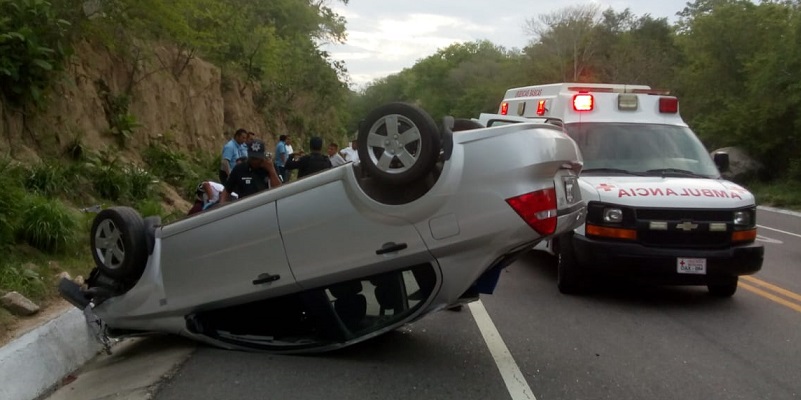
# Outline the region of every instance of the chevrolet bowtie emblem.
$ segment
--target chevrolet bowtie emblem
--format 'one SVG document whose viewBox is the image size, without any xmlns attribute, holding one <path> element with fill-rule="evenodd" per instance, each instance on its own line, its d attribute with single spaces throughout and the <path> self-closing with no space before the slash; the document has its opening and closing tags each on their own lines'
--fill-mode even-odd
<svg viewBox="0 0 801 400">
<path fill-rule="evenodd" d="M 699 226 L 689 221 L 685 221 L 685 222 L 676 225 L 676 229 L 679 229 L 688 232 L 697 228 Z"/>
</svg>

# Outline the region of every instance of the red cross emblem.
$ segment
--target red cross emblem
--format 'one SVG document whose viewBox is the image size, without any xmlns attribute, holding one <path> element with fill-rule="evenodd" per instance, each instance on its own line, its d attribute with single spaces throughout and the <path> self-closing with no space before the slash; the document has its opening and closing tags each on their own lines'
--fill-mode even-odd
<svg viewBox="0 0 801 400">
<path fill-rule="evenodd" d="M 601 185 L 596 186 L 596 189 L 600 189 L 605 191 L 607 192 L 612 191 L 615 187 L 614 185 L 610 185 L 605 183 L 599 184 Z"/>
</svg>

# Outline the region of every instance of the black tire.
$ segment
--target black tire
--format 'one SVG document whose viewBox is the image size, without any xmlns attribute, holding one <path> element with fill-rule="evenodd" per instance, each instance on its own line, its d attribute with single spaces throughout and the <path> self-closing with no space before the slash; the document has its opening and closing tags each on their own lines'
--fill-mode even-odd
<svg viewBox="0 0 801 400">
<path fill-rule="evenodd" d="M 147 245 L 144 220 L 134 209 L 127 207 L 114 207 L 100 211 L 94 219 L 91 230 L 91 244 L 93 258 L 99 270 L 105 275 L 116 280 L 129 282 L 137 280 L 143 272 L 147 259 Z"/>
<path fill-rule="evenodd" d="M 717 297 L 729 297 L 733 296 L 736 292 L 738 284 L 738 277 L 734 276 L 726 282 L 711 284 L 707 285 L 708 290 L 711 295 Z"/>
<path fill-rule="evenodd" d="M 558 246 L 557 253 L 557 287 L 562 294 L 579 294 L 583 292 L 585 288 L 584 280 L 580 270 L 573 245 L 573 234 L 569 233 L 559 237 L 557 242 Z"/>
<path fill-rule="evenodd" d="M 362 167 L 368 175 L 374 177 L 381 182 L 393 185 L 402 185 L 422 178 L 431 172 L 437 160 L 441 145 L 437 126 L 428 113 L 416 106 L 404 103 L 390 103 L 372 110 L 360 126 L 357 142 L 360 161 Z"/>
</svg>

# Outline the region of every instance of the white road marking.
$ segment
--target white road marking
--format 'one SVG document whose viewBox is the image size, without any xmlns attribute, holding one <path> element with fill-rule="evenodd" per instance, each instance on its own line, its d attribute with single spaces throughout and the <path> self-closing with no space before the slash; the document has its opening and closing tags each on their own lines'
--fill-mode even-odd
<svg viewBox="0 0 801 400">
<path fill-rule="evenodd" d="M 487 312 L 482 302 L 479 300 L 468 304 L 469 308 L 488 347 L 510 395 L 513 400 L 537 400 L 512 356 Z"/>
<path fill-rule="evenodd" d="M 761 229 L 765 229 L 793 236 L 801 238 L 801 234 L 798 234 L 785 231 L 761 225 L 757 225 L 757 227 Z"/>
<path fill-rule="evenodd" d="M 757 235 L 756 240 L 762 242 L 776 244 L 783 244 L 783 241 L 776 239 L 769 238 L 761 235 Z"/>
</svg>

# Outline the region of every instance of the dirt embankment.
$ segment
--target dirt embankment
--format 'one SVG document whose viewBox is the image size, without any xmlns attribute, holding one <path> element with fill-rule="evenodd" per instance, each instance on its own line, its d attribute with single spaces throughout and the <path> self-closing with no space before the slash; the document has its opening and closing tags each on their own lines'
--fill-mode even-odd
<svg viewBox="0 0 801 400">
<path fill-rule="evenodd" d="M 137 160 L 138 151 L 162 135 L 171 137 L 179 150 L 217 152 L 236 129 L 242 127 L 257 132 L 268 144 L 274 141 L 273 134 L 269 132 L 263 116 L 254 105 L 252 93 L 249 89 L 239 93 L 240 83 L 233 80 L 224 83 L 220 68 L 201 59 L 192 58 L 188 61 L 174 49 L 156 46 L 146 56 L 121 58 L 101 45 L 83 42 L 76 45 L 76 51 L 63 77 L 52 92 L 44 110 L 25 113 L 0 104 L 0 154 L 24 161 L 56 156 L 68 146 L 77 142 L 86 148 L 98 150 L 117 145 L 120 133 L 114 134 L 114 120 L 128 114 L 132 117 L 116 125 L 135 124 L 123 147 L 125 153 Z"/>
</svg>

